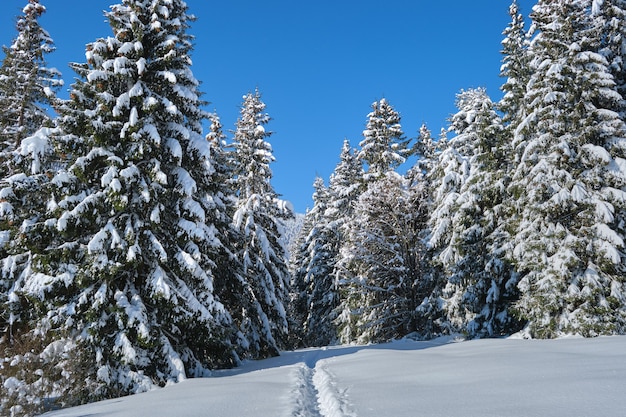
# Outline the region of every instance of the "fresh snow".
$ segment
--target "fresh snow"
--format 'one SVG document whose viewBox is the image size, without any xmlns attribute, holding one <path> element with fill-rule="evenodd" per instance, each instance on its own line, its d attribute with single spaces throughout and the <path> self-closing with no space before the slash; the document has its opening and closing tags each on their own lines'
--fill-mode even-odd
<svg viewBox="0 0 626 417">
<path fill-rule="evenodd" d="M 34 174 L 40 172 L 41 166 L 41 161 L 46 152 L 50 149 L 49 137 L 52 131 L 50 128 L 43 127 L 37 131 L 34 135 L 23 139 L 21 143 L 19 153 L 23 156 L 30 156 L 32 161 L 31 166 L 31 172 Z"/>
<path fill-rule="evenodd" d="M 139 59 L 136 64 L 138 71 L 138 75 L 143 75 L 143 74 L 145 71 L 147 64 L 146 60 L 143 57 Z"/>
<path fill-rule="evenodd" d="M 250 361 L 233 370 L 217 371 L 209 378 L 193 379 L 145 393 L 48 413 L 48 417 L 108 416 L 113 417 L 157 416 L 282 417 L 451 417 L 515 417 L 539 416 L 546 417 L 615 416 L 624 414 L 623 394 L 626 390 L 626 335 L 591 339 L 571 338 L 553 340 L 489 339 L 459 342 L 449 339 L 440 339 L 428 342 L 400 341 L 382 345 L 332 347 L 286 352 L 279 357 L 260 361 Z"/>
</svg>

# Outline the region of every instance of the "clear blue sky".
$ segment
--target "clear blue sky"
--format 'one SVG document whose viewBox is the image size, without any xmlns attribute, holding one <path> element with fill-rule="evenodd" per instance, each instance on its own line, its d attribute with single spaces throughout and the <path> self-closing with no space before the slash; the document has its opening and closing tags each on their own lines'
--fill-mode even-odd
<svg viewBox="0 0 626 417">
<path fill-rule="evenodd" d="M 509 22 L 509 0 L 385 0 L 324 0 L 310 1 L 276 0 L 186 0 L 190 10 L 198 18 L 191 30 L 196 37 L 193 70 L 210 105 L 207 110 L 217 111 L 226 129 L 234 129 L 242 96 L 258 87 L 272 119 L 267 128 L 276 133 L 270 138 L 277 161 L 273 165 L 273 187 L 301 213 L 311 206 L 312 184 L 317 174 L 327 181 L 337 162 L 343 139 L 348 138 L 353 146 L 357 146 L 372 102 L 384 97 L 401 113 L 403 130 L 408 137 L 415 137 L 421 124 L 426 123 L 436 135 L 454 110 L 455 94 L 462 89 L 484 86 L 494 100 L 500 98 L 501 33 Z M 48 10 L 40 21 L 55 41 L 57 51 L 48 56 L 49 65 L 62 70 L 66 86 L 60 96 L 64 97 L 76 74 L 67 67 L 68 62 L 84 62 L 85 44 L 112 33 L 102 14 L 115 0 L 41 0 Z M 0 7 L 0 44 L 9 46 L 16 34 L 14 22 L 28 0 L 2 0 Z M 518 0 L 523 13 L 529 14 L 535 0 Z"/>
</svg>

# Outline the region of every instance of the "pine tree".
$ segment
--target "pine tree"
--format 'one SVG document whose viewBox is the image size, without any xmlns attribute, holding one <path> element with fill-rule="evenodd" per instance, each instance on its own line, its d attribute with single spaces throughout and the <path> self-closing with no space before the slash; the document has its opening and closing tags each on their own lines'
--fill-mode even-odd
<svg viewBox="0 0 626 417">
<path fill-rule="evenodd" d="M 436 252 L 431 256 L 436 264 L 446 264 L 454 256 L 449 246 L 450 242 L 454 240 L 455 232 L 451 226 L 450 220 L 456 211 L 460 192 L 469 176 L 469 157 L 467 147 L 462 142 L 454 138 L 444 143 L 445 148 L 439 154 L 434 169 L 430 174 L 430 179 L 433 189 L 433 203 L 429 223 L 430 234 L 428 238 L 429 247 Z"/>
<path fill-rule="evenodd" d="M 285 248 L 283 246 L 277 222 L 278 217 L 291 216 L 291 209 L 279 199 L 271 184 L 272 173 L 269 164 L 274 161 L 271 145 L 265 140 L 271 135 L 264 127 L 270 119 L 264 111 L 266 107 L 258 90 L 244 96 L 240 114 L 234 136 L 234 163 L 235 187 L 238 198 L 237 209 L 234 215 L 234 223 L 242 238 L 238 251 L 239 258 L 243 265 L 248 298 L 233 315 L 248 343 L 248 351 L 252 357 L 263 357 L 275 355 L 287 345 L 288 327 L 285 305 L 288 299 L 289 287 L 289 274 Z"/>
<path fill-rule="evenodd" d="M 315 226 L 315 216 L 311 214 L 315 207 L 315 199 L 316 193 L 313 194 L 314 204 L 312 209 L 308 209 L 304 216 L 302 227 L 296 238 L 291 250 L 291 255 L 289 264 L 291 280 L 289 300 L 287 304 L 289 333 L 288 340 L 288 346 L 292 349 L 296 349 L 306 347 L 305 334 L 304 326 L 309 313 L 309 297 L 306 267 L 310 260 L 310 254 L 309 235 Z M 318 177 L 313 185 L 317 184 Z M 321 178 L 318 179 L 323 182 Z"/>
<path fill-rule="evenodd" d="M 325 346 L 335 343 L 337 335 L 334 323 L 338 299 L 333 273 L 338 256 L 338 243 L 333 229 L 329 228 L 327 213 L 330 196 L 329 190 L 325 187 L 322 179 L 318 177 L 314 184 L 315 191 L 313 195 L 314 205 L 305 217 L 306 228 L 302 230 L 303 238 L 294 261 L 294 271 L 292 280 L 293 302 L 293 309 L 295 317 L 300 317 L 298 329 L 302 330 L 302 346 Z"/>
<path fill-rule="evenodd" d="M 514 238 L 513 260 L 522 276 L 520 283 L 521 297 L 516 307 L 521 317 L 529 321 L 527 332 L 532 337 L 554 337 L 564 333 L 589 336 L 623 332 L 625 320 L 624 301 L 624 238 L 622 222 L 625 177 L 623 171 L 615 168 L 623 164 L 625 147 L 624 123 L 613 109 L 622 99 L 618 93 L 605 58 L 593 49 L 598 44 L 589 13 L 590 2 L 539 1 L 531 16 L 537 33 L 530 46 L 532 75 L 525 98 L 528 108 L 528 115 L 517 129 L 515 140 L 521 159 L 514 174 L 511 190 L 519 209 Z"/>
<path fill-rule="evenodd" d="M 351 313 L 351 308 L 346 302 L 353 276 L 352 272 L 348 267 L 347 259 L 345 253 L 350 224 L 353 217 L 356 202 L 363 191 L 363 178 L 364 174 L 362 165 L 356 156 L 356 152 L 350 145 L 349 140 L 344 140 L 340 156 L 340 161 L 336 166 L 330 178 L 329 185 L 329 203 L 325 214 L 327 221 L 327 227 L 332 237 L 336 259 L 332 273 L 334 284 L 338 292 L 337 305 L 333 314 L 335 316 L 334 325 L 336 329 L 338 338 L 343 341 L 351 339 L 353 317 Z"/>
<path fill-rule="evenodd" d="M 352 334 L 346 334 L 344 324 L 342 342 L 368 343 L 386 341 L 403 336 L 415 330 L 412 313 L 415 309 L 412 288 L 415 277 L 409 267 L 414 253 L 414 239 L 411 220 L 409 197 L 404 179 L 394 171 L 390 171 L 382 178 L 370 183 L 367 190 L 359 198 L 355 207 L 353 217 L 342 253 L 353 277 L 347 285 L 347 292 L 344 303 L 350 311 Z"/>
<path fill-rule="evenodd" d="M 37 136 L 24 139 L 20 147 L 15 152 L 15 159 L 20 158 L 18 168 L 23 171 L 0 180 L 0 313 L 0 346 L 13 346 L 22 338 L 20 329 L 27 320 L 28 310 L 23 308 L 15 291 L 21 286 L 25 274 L 30 273 L 34 254 L 45 251 L 47 239 L 43 226 L 45 220 L 46 192 L 50 186 L 49 182 L 50 170 L 45 161 L 49 155 L 46 139 L 42 135 L 48 130 L 42 129 Z"/>
<path fill-rule="evenodd" d="M 406 159 L 402 156 L 409 154 L 408 141 L 403 138 L 399 114 L 384 99 L 372 105 L 373 110 L 369 115 L 357 158 L 368 167 L 359 196 L 355 203 L 351 218 L 346 222 L 344 240 L 341 250 L 341 260 L 338 266 L 343 273 L 341 284 L 342 298 L 341 311 L 337 320 L 342 343 L 356 341 L 360 343 L 389 340 L 412 331 L 411 312 L 413 278 L 410 264 L 413 257 L 414 243 L 412 226 L 407 208 L 409 201 L 407 186 L 403 178 L 393 170 Z"/>
<path fill-rule="evenodd" d="M 23 270 L 29 267 L 31 252 L 23 241 L 23 237 L 32 224 L 37 221 L 43 203 L 35 197 L 40 188 L 44 187 L 47 179 L 42 170 L 38 142 L 35 138 L 22 146 L 24 138 L 36 133 L 42 126 L 53 124 L 46 108 L 56 103 L 55 92 L 62 84 L 59 71 L 46 67 L 45 55 L 54 51 L 54 43 L 51 37 L 40 25 L 38 20 L 47 9 L 37 0 L 31 0 L 23 9 L 16 26 L 18 34 L 10 47 L 4 47 L 5 57 L 0 68 L 0 159 L 0 178 L 2 182 L 0 196 L 0 223 L 2 227 L 0 234 L 0 258 L 2 262 L 2 273 L 0 277 L 0 303 L 2 307 L 0 330 L 7 332 L 8 340 L 12 343 L 12 327 L 16 319 L 13 311 L 18 307 L 7 301 L 14 298 L 11 294 L 16 281 Z M 28 156 L 34 153 L 34 159 Z"/>
<path fill-rule="evenodd" d="M 425 304 L 431 315 L 441 317 L 445 311 L 436 311 L 446 305 L 458 305 L 460 300 L 451 299 L 449 294 L 444 297 L 444 288 L 449 293 L 449 278 L 452 273 L 450 266 L 455 264 L 459 256 L 458 249 L 454 243 L 459 239 L 459 233 L 455 228 L 452 221 L 461 204 L 460 195 L 469 178 L 471 157 L 474 153 L 474 148 L 469 136 L 458 135 L 448 140 L 446 131 L 442 130 L 438 144 L 439 152 L 432 170 L 428 174 L 428 179 L 432 192 L 432 205 L 429 211 L 428 227 L 429 235 L 425 238 L 428 249 L 428 256 L 432 270 L 431 286 L 432 292 Z M 458 323 L 451 323 L 449 319 L 442 317 L 439 326 L 441 332 L 459 332 Z M 457 99 L 457 108 L 464 107 Z M 462 97 L 462 91 L 457 98 Z"/>
<path fill-rule="evenodd" d="M 223 255 L 222 209 L 213 197 L 211 157 L 208 144 L 201 135 L 201 123 L 207 116 L 200 108 L 199 84 L 190 70 L 191 36 L 186 32 L 192 19 L 183 1 L 125 0 L 106 13 L 115 36 L 97 40 L 87 46 L 87 63 L 72 65 L 79 77 L 71 91 L 70 100 L 60 106 L 59 128 L 49 136 L 65 166 L 51 179 L 54 194 L 47 206 L 50 217 L 45 223 L 49 236 L 48 249 L 34 260 L 32 273 L 25 279 L 18 293 L 37 315 L 31 324 L 33 334 L 66 342 L 84 358 L 80 385 L 67 380 L 56 388 L 62 401 L 80 402 L 138 392 L 193 376 L 205 375 L 210 368 L 232 365 L 236 359 L 230 341 L 231 324 L 229 315 L 213 294 L 217 260 Z M 71 363 L 59 364 L 67 375 L 75 371 Z"/>
<path fill-rule="evenodd" d="M 525 106 L 523 102 L 526 87 L 531 74 L 528 55 L 529 36 L 525 29 L 525 20 L 519 9 L 518 0 L 513 0 L 509 8 L 509 13 L 512 21 L 503 33 L 504 37 L 502 44 L 503 63 L 500 72 L 500 76 L 506 79 L 501 88 L 504 94 L 497 107 L 503 114 L 502 118 L 506 129 L 514 129 L 524 117 Z"/>
<path fill-rule="evenodd" d="M 416 164 L 405 174 L 408 182 L 408 204 L 407 209 L 410 216 L 411 230 L 414 236 L 414 248 L 410 260 L 413 273 L 413 290 L 416 306 L 414 315 L 416 334 L 413 336 L 422 339 L 429 339 L 435 337 L 441 333 L 439 326 L 443 315 L 441 304 L 440 284 L 436 270 L 431 264 L 431 252 L 427 241 L 430 233 L 429 224 L 430 213 L 433 203 L 433 174 L 440 150 L 439 146 L 445 144 L 445 137 L 439 143 L 434 140 L 431 132 L 424 123 L 420 128 L 412 153 L 417 156 Z"/>
<path fill-rule="evenodd" d="M 222 125 L 218 115 L 214 113 L 209 115 L 210 130 L 206 137 L 210 145 L 213 171 L 210 182 L 212 189 L 209 200 L 212 204 L 215 215 L 220 220 L 218 230 L 223 230 L 223 236 L 220 240 L 222 244 L 220 256 L 214 258 L 216 269 L 220 273 L 215 275 L 214 282 L 215 292 L 221 302 L 234 318 L 234 331 L 232 341 L 239 355 L 244 357 L 248 355 L 249 344 L 245 337 L 239 330 L 237 315 L 239 314 L 240 306 L 248 302 L 249 292 L 243 271 L 243 267 L 238 257 L 238 247 L 242 238 L 232 221 L 233 216 L 237 207 L 237 196 L 233 179 L 234 165 L 232 152 L 225 141 L 226 137 L 222 129 Z"/>
<path fill-rule="evenodd" d="M 449 275 L 445 295 L 448 299 L 446 307 L 448 319 L 455 328 L 465 331 L 469 336 L 490 336 L 510 333 L 517 330 L 517 322 L 512 319 L 508 311 L 511 299 L 515 297 L 516 274 L 505 260 L 506 228 L 507 176 L 508 158 L 511 154 L 500 118 L 484 89 L 463 91 L 457 98 L 458 112 L 451 118 L 451 129 L 458 135 L 451 141 L 464 144 L 469 166 L 468 176 L 462 185 L 455 203 L 456 207 L 448 219 L 455 236 L 450 240 L 448 249 L 452 255 L 443 264 Z"/>
<path fill-rule="evenodd" d="M 372 104 L 372 112 L 369 113 L 366 128 L 363 132 L 363 139 L 359 144 L 361 148 L 358 154 L 358 159 L 362 161 L 367 167 L 366 180 L 375 179 L 383 176 L 389 171 L 394 169 L 398 166 L 405 162 L 405 158 L 408 154 L 408 142 L 404 137 L 400 123 L 400 115 L 384 98 L 379 101 Z"/>
<path fill-rule="evenodd" d="M 9 48 L 4 47 L 5 57 L 0 70 L 0 179 L 0 346 L 9 348 L 10 353 L 20 353 L 20 342 L 25 311 L 21 307 L 15 290 L 20 284 L 23 274 L 28 272 L 34 251 L 44 249 L 35 231 L 42 217 L 45 205 L 43 191 L 48 185 L 44 159 L 48 150 L 45 134 L 49 130 L 43 126 L 52 124 L 47 108 L 56 102 L 55 91 L 62 83 L 59 72 L 46 67 L 45 55 L 55 50 L 51 36 L 39 24 L 38 20 L 45 11 L 45 7 L 35 0 L 31 0 L 23 9 L 23 15 L 18 18 L 17 27 L 18 34 Z"/>
<path fill-rule="evenodd" d="M 17 22 L 18 34 L 10 47 L 4 47 L 5 58 L 0 69 L 0 124 L 0 161 L 2 165 L 0 176 L 5 177 L 20 169 L 14 166 L 16 157 L 14 152 L 20 145 L 23 139 L 33 134 L 43 126 L 52 124 L 47 108 L 54 105 L 56 100 L 55 92 L 63 83 L 57 70 L 46 66 L 46 55 L 54 51 L 54 42 L 46 30 L 41 27 L 38 20 L 46 10 L 39 0 L 29 0 Z"/>
</svg>

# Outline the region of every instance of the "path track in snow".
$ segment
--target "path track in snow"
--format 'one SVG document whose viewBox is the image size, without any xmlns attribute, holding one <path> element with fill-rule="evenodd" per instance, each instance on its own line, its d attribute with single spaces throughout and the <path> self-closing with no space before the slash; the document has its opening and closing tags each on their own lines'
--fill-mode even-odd
<svg viewBox="0 0 626 417">
<path fill-rule="evenodd" d="M 294 397 L 294 409 L 291 415 L 294 417 L 325 417 L 321 414 L 318 402 L 319 393 L 313 382 L 314 369 L 309 367 L 304 364 L 299 364 L 296 369 L 295 386 L 293 393 Z"/>
<path fill-rule="evenodd" d="M 318 362 L 310 358 L 306 362 L 298 365 L 295 372 L 295 388 L 292 392 L 294 399 L 294 408 L 291 414 L 292 417 L 356 417 L 347 398 L 347 389 L 341 390 L 337 387 L 333 375 L 328 370 L 328 364 L 325 362 Z"/>
</svg>

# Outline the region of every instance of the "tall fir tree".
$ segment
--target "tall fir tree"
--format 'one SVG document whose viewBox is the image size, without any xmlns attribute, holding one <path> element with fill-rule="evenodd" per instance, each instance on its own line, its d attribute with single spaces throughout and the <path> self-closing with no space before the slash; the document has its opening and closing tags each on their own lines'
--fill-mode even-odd
<svg viewBox="0 0 626 417">
<path fill-rule="evenodd" d="M 37 0 L 30 0 L 18 18 L 16 26 L 17 35 L 10 47 L 3 47 L 5 56 L 0 69 L 0 161 L 0 201 L 0 223 L 2 227 L 0 234 L 0 257 L 2 264 L 0 279 L 0 299 L 1 309 L 0 328 L 12 342 L 12 327 L 16 318 L 12 312 L 16 307 L 10 300 L 16 299 L 11 294 L 16 281 L 32 260 L 31 251 L 24 242 L 24 237 L 41 212 L 42 202 L 33 196 L 47 183 L 47 177 L 42 173 L 38 141 L 32 140 L 22 145 L 23 140 L 45 126 L 50 127 L 53 123 L 49 114 L 50 109 L 56 102 L 55 92 L 63 83 L 57 70 L 46 66 L 46 55 L 54 51 L 54 43 L 50 35 L 38 22 L 47 9 Z M 34 154 L 34 159 L 28 156 Z"/>
<path fill-rule="evenodd" d="M 213 169 L 211 179 L 212 190 L 209 200 L 212 204 L 215 215 L 220 220 L 218 229 L 223 231 L 222 243 L 220 256 L 215 258 L 216 267 L 219 272 L 214 279 L 215 293 L 228 312 L 233 312 L 233 342 L 239 357 L 246 357 L 248 353 L 249 343 L 240 330 L 240 322 L 237 318 L 240 310 L 240 306 L 248 302 L 249 292 L 243 271 L 243 267 L 238 256 L 239 245 L 242 237 L 232 221 L 233 216 L 237 207 L 237 198 L 235 186 L 233 179 L 234 167 L 233 152 L 229 149 L 219 116 L 214 113 L 209 115 L 210 127 L 206 138 L 210 145 Z"/>
<path fill-rule="evenodd" d="M 433 174 L 436 166 L 438 155 L 441 151 L 440 146 L 446 143 L 445 137 L 440 142 L 436 142 L 427 126 L 423 124 L 420 128 L 419 133 L 412 152 L 417 158 L 414 166 L 407 172 L 406 177 L 408 184 L 408 204 L 407 209 L 410 216 L 411 231 L 414 239 L 414 247 L 411 260 L 413 273 L 413 291 L 416 305 L 415 312 L 415 337 L 422 339 L 427 339 L 435 337 L 441 333 L 440 325 L 443 315 L 441 307 L 441 284 L 436 269 L 432 267 L 428 242 L 430 213 L 433 205 Z"/>
<path fill-rule="evenodd" d="M 286 250 L 283 246 L 277 219 L 292 216 L 291 210 L 285 202 L 279 199 L 271 183 L 272 173 L 269 164 L 274 161 L 271 145 L 265 140 L 272 134 L 263 127 L 271 120 L 265 110 L 266 106 L 258 90 L 244 96 L 240 114 L 234 135 L 234 164 L 235 188 L 238 198 L 237 207 L 234 217 L 234 223 L 241 236 L 238 252 L 246 282 L 247 301 L 238 306 L 238 311 L 233 313 L 243 335 L 247 339 L 249 353 L 253 357 L 265 357 L 275 355 L 287 345 L 288 327 L 285 305 L 288 299 L 289 289 L 289 271 L 286 256 Z"/>
<path fill-rule="evenodd" d="M 345 226 L 344 241 L 341 248 L 341 261 L 338 266 L 343 271 L 341 312 L 337 320 L 341 341 L 364 343 L 387 340 L 409 333 L 413 327 L 410 314 L 413 298 L 411 293 L 413 284 L 411 262 L 414 242 L 407 207 L 409 200 L 405 179 L 394 171 L 404 160 L 409 153 L 408 140 L 404 139 L 399 114 L 383 99 L 371 105 L 373 110 L 369 115 L 357 157 L 368 169 L 363 178 L 360 195 L 354 204 L 353 214 Z"/>
<path fill-rule="evenodd" d="M 206 374 L 212 368 L 231 365 L 237 360 L 231 342 L 231 320 L 223 305 L 214 296 L 215 261 L 222 256 L 222 207 L 216 206 L 211 182 L 213 170 L 209 145 L 201 135 L 204 114 L 197 81 L 191 71 L 192 38 L 187 32 L 192 19 L 184 2 L 177 0 L 125 0 L 106 13 L 114 35 L 87 45 L 87 63 L 72 65 L 79 77 L 71 90 L 70 99 L 60 107 L 59 127 L 49 136 L 65 166 L 52 177 L 53 197 L 47 204 L 48 216 L 44 232 L 49 235 L 47 250 L 35 258 L 32 269 L 17 292 L 36 314 L 30 325 L 32 335 L 73 347 L 82 357 L 81 384 L 64 380 L 55 388 L 62 402 L 80 402 L 144 391 L 151 387 Z M 76 374 L 71 362 L 59 363 L 63 375 Z"/>
<path fill-rule="evenodd" d="M 331 175 L 329 182 L 329 203 L 325 214 L 327 219 L 327 227 L 332 237 L 336 259 L 332 273 L 334 284 L 338 294 L 337 305 L 333 314 L 335 318 L 334 323 L 337 333 L 338 340 L 349 340 L 351 332 L 351 308 L 345 303 L 353 276 L 352 272 L 349 268 L 342 252 L 347 240 L 356 202 L 363 191 L 363 178 L 364 174 L 361 162 L 357 159 L 356 150 L 351 147 L 347 138 L 343 143 L 340 155 L 340 160 Z M 342 334 L 338 333 L 340 328 Z"/>
<path fill-rule="evenodd" d="M 18 33 L 11 46 L 4 49 L 5 57 L 0 70 L 0 177 L 0 345 L 7 357 L 24 353 L 29 349 L 23 344 L 24 323 L 29 312 L 23 309 L 15 292 L 24 276 L 29 270 L 35 252 L 44 249 L 36 230 L 45 210 L 45 197 L 43 192 L 49 183 L 45 170 L 46 149 L 44 136 L 52 122 L 49 112 L 56 101 L 55 92 L 63 84 L 59 72 L 46 66 L 46 55 L 55 50 L 51 36 L 39 25 L 39 19 L 46 9 L 37 0 L 31 0 L 23 9 L 16 26 Z M 4 383 L 4 378 L 0 378 L 0 383 Z"/>
<path fill-rule="evenodd" d="M 412 228 L 408 188 L 403 178 L 394 171 L 389 171 L 385 176 L 369 184 L 367 189 L 359 198 L 355 206 L 350 228 L 341 252 L 352 277 L 344 286 L 345 296 L 343 302 L 349 316 L 344 316 L 340 332 L 342 342 L 368 343 L 386 341 L 404 336 L 416 330 L 413 319 L 414 304 L 413 287 L 416 278 L 413 263 L 415 241 Z"/>
<path fill-rule="evenodd" d="M 427 224 L 428 234 L 425 238 L 432 273 L 430 286 L 432 291 L 428 298 L 423 303 L 431 316 L 440 318 L 436 331 L 445 333 L 459 331 L 449 320 L 443 306 L 450 303 L 459 304 L 454 300 L 450 300 L 449 294 L 444 301 L 444 291 L 448 286 L 448 278 L 451 274 L 449 266 L 454 264 L 459 255 L 454 244 L 459 235 L 452 221 L 460 205 L 460 194 L 470 175 L 470 159 L 474 152 L 473 145 L 467 136 L 455 136 L 448 140 L 447 131 L 442 129 L 437 146 L 439 150 L 435 163 L 427 178 L 431 188 L 432 201 Z M 460 106 L 457 100 L 457 107 L 462 107 Z"/>
<path fill-rule="evenodd" d="M 505 259 L 508 236 L 506 231 L 507 221 L 507 194 L 509 158 L 511 154 L 502 122 L 484 88 L 460 92 L 457 98 L 458 112 L 451 118 L 451 128 L 456 134 L 452 141 L 465 144 L 469 167 L 468 176 L 460 188 L 455 208 L 448 220 L 455 236 L 450 240 L 448 249 L 452 255 L 442 264 L 449 277 L 445 291 L 447 316 L 453 328 L 464 331 L 470 336 L 492 336 L 510 333 L 517 330 L 518 323 L 509 313 L 509 307 L 516 294 L 517 275 Z"/>
<path fill-rule="evenodd" d="M 625 173 L 623 169 L 626 146 L 624 124 L 615 109 L 622 99 L 618 93 L 605 58 L 597 52 L 598 32 L 593 30 L 590 12 L 591 1 L 561 1 L 539 1 L 531 15 L 536 34 L 530 46 L 532 72 L 525 98 L 528 115 L 517 128 L 514 142 L 521 157 L 510 188 L 518 208 L 512 257 L 522 277 L 519 286 L 522 295 L 516 306 L 519 315 L 528 321 L 527 334 L 533 337 L 554 337 L 564 333 L 590 336 L 623 332 L 625 321 L 624 242 L 623 225 Z"/>
<path fill-rule="evenodd" d="M 326 346 L 336 342 L 337 332 L 334 323 L 338 299 L 333 271 L 338 257 L 338 243 L 333 229 L 329 227 L 327 212 L 330 201 L 330 194 L 322 179 L 318 177 L 314 184 L 315 191 L 313 195 L 314 206 L 306 215 L 305 221 L 306 227 L 302 230 L 303 238 L 293 263 L 293 271 L 292 284 L 294 315 L 300 317 L 299 322 L 302 334 L 301 339 L 301 346 Z"/>
<path fill-rule="evenodd" d="M 315 209 L 317 192 L 315 191 L 313 195 L 314 206 L 305 213 L 300 231 L 297 235 L 290 250 L 290 290 L 289 299 L 287 305 L 289 333 L 288 340 L 288 347 L 295 349 L 306 346 L 304 325 L 307 319 L 309 308 L 308 278 L 306 270 L 306 266 L 310 259 L 310 254 L 309 235 L 316 225 Z M 317 191 L 318 180 L 323 183 L 323 179 L 317 177 L 314 183 L 314 187 Z"/>
<path fill-rule="evenodd" d="M 507 130 L 514 130 L 524 116 L 525 106 L 523 101 L 526 88 L 531 72 L 528 53 L 529 35 L 525 29 L 525 20 L 520 10 L 517 0 L 513 0 L 509 8 L 509 14 L 512 20 L 503 33 L 502 50 L 503 60 L 499 75 L 506 79 L 501 89 L 504 94 L 497 107 L 501 112 L 504 125 Z"/>
<path fill-rule="evenodd" d="M 39 23 L 39 19 L 47 9 L 37 0 L 29 0 L 16 24 L 18 34 L 10 47 L 4 47 L 5 57 L 0 68 L 0 124 L 0 176 L 4 177 L 14 173 L 19 167 L 14 166 L 16 156 L 14 152 L 20 145 L 23 139 L 33 134 L 44 125 L 50 126 L 52 122 L 49 112 L 56 101 L 56 90 L 63 85 L 60 72 L 55 69 L 46 67 L 46 55 L 54 51 L 54 42 L 49 34 Z"/>
</svg>

